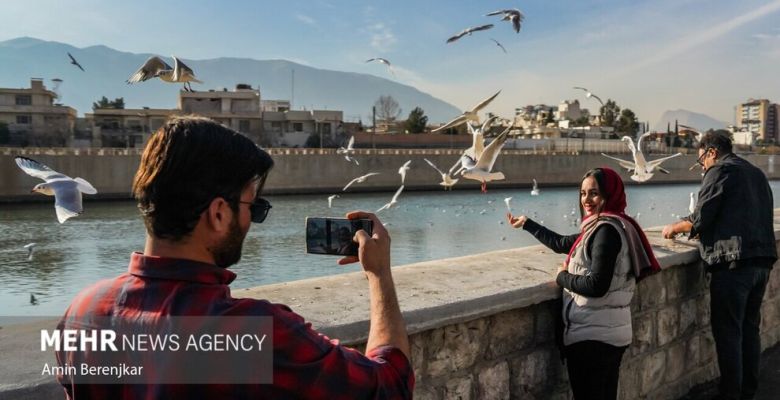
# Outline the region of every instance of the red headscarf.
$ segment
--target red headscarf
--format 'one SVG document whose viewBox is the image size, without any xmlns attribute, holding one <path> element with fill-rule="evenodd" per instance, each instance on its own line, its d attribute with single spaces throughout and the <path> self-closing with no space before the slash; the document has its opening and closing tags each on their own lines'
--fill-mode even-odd
<svg viewBox="0 0 780 400">
<path fill-rule="evenodd" d="M 587 227 L 601 217 L 613 217 L 625 220 L 632 224 L 638 235 L 645 253 L 650 263 L 648 266 L 639 266 L 637 280 L 641 279 L 660 270 L 660 265 L 655 257 L 648 239 L 639 225 L 633 218 L 625 214 L 626 202 L 626 196 L 623 182 L 618 173 L 607 167 L 601 167 L 603 181 L 598 182 L 602 196 L 605 200 L 604 205 L 600 212 L 593 213 L 582 221 L 580 234 L 572 246 L 568 254 L 566 261 L 567 266 L 576 247 L 583 238 Z"/>
</svg>

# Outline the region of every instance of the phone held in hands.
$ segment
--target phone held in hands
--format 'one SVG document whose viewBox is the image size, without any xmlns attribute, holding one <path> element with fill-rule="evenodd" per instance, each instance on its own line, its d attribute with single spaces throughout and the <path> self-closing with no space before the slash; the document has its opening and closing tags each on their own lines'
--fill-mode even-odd
<svg viewBox="0 0 780 400">
<path fill-rule="evenodd" d="M 370 219 L 357 219 L 314 217 L 306 217 L 306 252 L 310 254 L 317 254 L 347 256 L 357 256 L 358 252 L 358 243 L 353 241 L 353 237 L 358 230 L 364 230 L 369 236 L 372 235 L 373 223 Z"/>
</svg>

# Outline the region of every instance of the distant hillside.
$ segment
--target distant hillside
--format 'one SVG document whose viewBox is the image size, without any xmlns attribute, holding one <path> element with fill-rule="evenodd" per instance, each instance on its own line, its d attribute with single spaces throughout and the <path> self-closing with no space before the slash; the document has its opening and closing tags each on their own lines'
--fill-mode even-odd
<svg viewBox="0 0 780 400">
<path fill-rule="evenodd" d="M 666 131 L 668 122 L 673 131 L 675 124 L 675 119 L 680 124 L 691 126 L 701 131 L 705 131 L 711 129 L 725 129 L 729 123 L 724 122 L 703 114 L 681 109 L 682 110 L 670 110 L 666 111 L 655 125 L 653 130 L 660 131 Z"/>
<path fill-rule="evenodd" d="M 242 58 L 219 58 L 204 60 L 184 60 L 195 72 L 197 77 L 206 83 L 193 85 L 194 90 L 205 90 L 225 87 L 232 90 L 238 82 L 260 87 L 262 99 L 290 99 L 292 70 L 295 70 L 294 108 L 343 110 L 346 121 L 361 118 L 365 124 L 370 122 L 371 107 L 380 95 L 391 95 L 400 103 L 403 118 L 415 107 L 420 106 L 429 117 L 429 123 L 445 122 L 462 112 L 454 106 L 409 86 L 372 75 L 319 69 L 283 60 L 258 60 Z M 80 48 L 61 43 L 24 37 L 0 42 L 0 87 L 27 88 L 31 77 L 44 78 L 47 87 L 52 88 L 51 78 L 63 79 L 60 91 L 63 103 L 77 109 L 80 115 L 91 110 L 91 103 L 105 96 L 111 99 L 124 96 L 126 107 L 175 108 L 180 85 L 162 83 L 157 79 L 134 85 L 126 85 L 125 80 L 153 54 L 138 54 L 118 51 L 102 45 Z M 76 58 L 87 72 L 69 64 L 68 51 Z M 171 64 L 170 55 L 160 55 Z"/>
</svg>

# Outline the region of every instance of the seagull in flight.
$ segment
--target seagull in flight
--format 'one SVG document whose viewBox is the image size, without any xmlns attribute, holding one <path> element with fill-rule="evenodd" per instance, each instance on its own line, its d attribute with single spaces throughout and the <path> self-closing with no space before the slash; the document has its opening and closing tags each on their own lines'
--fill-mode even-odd
<svg viewBox="0 0 780 400">
<path fill-rule="evenodd" d="M 407 172 L 410 168 L 409 166 L 411 162 L 411 160 L 409 160 L 401 166 L 398 171 L 398 172 L 401 176 L 402 180 L 402 185 L 403 185 L 405 181 L 405 177 Z"/>
<path fill-rule="evenodd" d="M 404 189 L 404 185 L 401 185 L 392 198 L 390 202 L 386 204 L 377 210 L 376 213 L 394 207 L 398 202 L 398 198 L 401 193 Z"/>
<path fill-rule="evenodd" d="M 96 194 L 97 190 L 88 182 L 81 178 L 71 178 L 53 170 L 47 166 L 34 160 L 24 157 L 18 156 L 14 158 L 16 163 L 26 174 L 46 181 L 36 185 L 31 191 L 55 197 L 55 208 L 58 220 L 61 224 L 70 218 L 78 215 L 83 212 L 82 200 L 82 193 L 91 194 Z"/>
<path fill-rule="evenodd" d="M 586 92 L 586 98 L 594 98 L 599 101 L 599 103 L 603 106 L 605 105 L 603 101 L 597 96 L 587 89 L 583 87 L 574 87 L 574 89 L 577 89 L 582 90 Z"/>
<path fill-rule="evenodd" d="M 640 136 L 637 142 L 637 146 L 635 146 L 631 137 L 627 136 L 623 136 L 621 140 L 627 142 L 628 146 L 632 153 L 634 162 L 624 160 L 601 153 L 604 156 L 618 162 L 621 167 L 626 168 L 629 172 L 633 172 L 631 179 L 637 182 L 645 182 L 651 178 L 656 170 L 666 174 L 671 172 L 661 167 L 661 163 L 669 159 L 682 155 L 682 153 L 677 153 L 673 155 L 647 162 L 641 150 L 642 140 L 653 132 L 648 132 Z"/>
<path fill-rule="evenodd" d="M 423 159 L 442 176 L 442 180 L 439 184 L 443 186 L 445 190 L 451 189 L 453 185 L 455 185 L 459 179 L 454 179 L 454 170 L 462 164 L 459 159 L 450 169 L 447 173 L 443 172 L 433 163 L 427 159 Z"/>
<path fill-rule="evenodd" d="M 484 108 L 498 96 L 501 92 L 501 89 L 498 92 L 484 100 L 478 104 L 470 110 L 465 111 L 459 116 L 450 121 L 444 125 L 431 131 L 435 133 L 464 123 L 468 121 L 472 121 L 479 124 L 479 119 L 478 112 Z"/>
<path fill-rule="evenodd" d="M 537 182 L 535 179 L 531 179 L 533 180 L 533 187 L 531 191 L 531 195 L 534 196 L 538 196 L 540 193 Z"/>
<path fill-rule="evenodd" d="M 394 76 L 395 76 L 395 74 L 393 70 L 392 65 L 389 60 L 379 57 L 375 57 L 377 58 L 371 58 L 365 61 L 365 63 L 370 63 L 368 62 L 376 61 L 386 65 L 390 73 Z"/>
<path fill-rule="evenodd" d="M 486 16 L 493 16 L 503 14 L 502 21 L 510 21 L 512 24 L 514 30 L 519 33 L 524 16 L 520 10 L 516 9 L 505 9 L 496 11 L 486 14 Z"/>
<path fill-rule="evenodd" d="M 464 169 L 461 173 L 464 178 L 480 181 L 482 182 L 481 189 L 483 193 L 487 192 L 486 188 L 487 182 L 495 180 L 502 180 L 505 178 L 502 172 L 491 172 L 495 162 L 500 152 L 508 137 L 508 132 L 514 127 L 510 125 L 487 146 L 482 151 L 475 151 L 475 157 L 471 157 L 470 154 L 464 154 L 461 160 Z M 482 145 L 475 142 L 473 148 L 478 150 Z M 475 141 L 479 138 L 474 134 Z"/>
<path fill-rule="evenodd" d="M 346 148 L 340 147 L 336 151 L 337 154 L 345 154 L 345 159 L 350 162 L 354 161 L 356 165 L 360 165 L 356 158 L 349 156 L 355 153 L 354 144 L 355 139 L 353 135 L 349 140 Z"/>
<path fill-rule="evenodd" d="M 504 199 L 504 201 L 506 205 L 508 211 L 511 215 L 512 212 L 510 203 L 512 199 L 512 197 L 508 197 Z"/>
<path fill-rule="evenodd" d="M 684 128 L 679 132 L 687 134 L 685 135 L 692 135 L 692 136 L 697 143 L 700 142 L 703 137 L 704 134 L 700 131 L 690 126 L 685 125 L 681 124 L 677 124 L 679 128 Z"/>
<path fill-rule="evenodd" d="M 329 196 L 328 197 L 328 208 L 332 208 L 332 203 L 335 198 L 339 198 L 340 196 L 336 194 L 333 195 Z"/>
<path fill-rule="evenodd" d="M 360 183 L 364 182 L 367 178 L 371 176 L 377 175 L 380 173 L 372 172 L 365 175 L 357 177 L 352 180 L 344 187 L 342 191 L 346 191 L 349 187 L 355 183 Z"/>
<path fill-rule="evenodd" d="M 497 46 L 501 48 L 504 53 L 506 54 L 507 52 L 503 45 L 495 39 L 491 38 L 490 38 Z"/>
<path fill-rule="evenodd" d="M 84 69 L 77 60 L 68 52 L 67 54 L 71 60 L 70 63 L 74 65 L 84 72 L 86 71 Z"/>
<path fill-rule="evenodd" d="M 451 43 L 456 41 L 462 37 L 466 35 L 470 35 L 474 32 L 490 29 L 494 27 L 493 23 L 479 26 L 467 28 L 447 39 L 446 43 Z"/>
<path fill-rule="evenodd" d="M 27 257 L 28 261 L 32 261 L 34 249 L 37 244 L 35 243 L 30 243 L 24 246 L 23 246 L 27 251 L 28 252 L 28 256 Z"/>
<path fill-rule="evenodd" d="M 152 56 L 126 81 L 129 84 L 146 81 L 152 78 L 159 78 L 165 82 L 174 83 L 176 82 L 183 83 L 185 91 L 193 91 L 190 82 L 203 83 L 203 82 L 195 78 L 193 70 L 187 66 L 176 57 L 172 56 L 174 63 L 174 68 L 169 65 L 158 56 Z"/>
</svg>

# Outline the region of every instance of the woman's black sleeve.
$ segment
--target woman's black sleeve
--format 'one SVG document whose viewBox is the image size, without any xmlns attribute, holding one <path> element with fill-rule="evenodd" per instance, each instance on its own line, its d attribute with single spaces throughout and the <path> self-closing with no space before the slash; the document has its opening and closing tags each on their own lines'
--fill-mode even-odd
<svg viewBox="0 0 780 400">
<path fill-rule="evenodd" d="M 602 297 L 607 293 L 613 276 L 617 258 L 622 246 L 621 237 L 614 226 L 606 224 L 597 227 L 589 247 L 586 251 L 590 252 L 592 263 L 590 272 L 585 275 L 577 275 L 562 271 L 557 276 L 556 281 L 559 286 L 566 288 L 578 294 L 589 297 Z"/>
<path fill-rule="evenodd" d="M 566 236 L 561 235 L 542 226 L 528 218 L 522 228 L 530 233 L 540 242 L 555 252 L 560 253 L 567 254 L 570 250 L 579 235 L 575 234 Z"/>
</svg>

